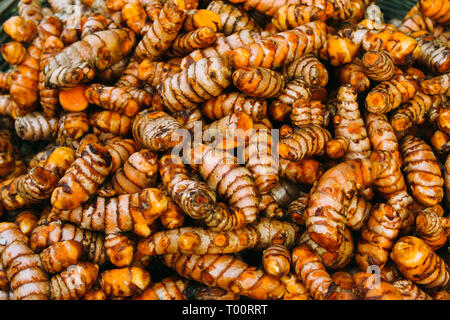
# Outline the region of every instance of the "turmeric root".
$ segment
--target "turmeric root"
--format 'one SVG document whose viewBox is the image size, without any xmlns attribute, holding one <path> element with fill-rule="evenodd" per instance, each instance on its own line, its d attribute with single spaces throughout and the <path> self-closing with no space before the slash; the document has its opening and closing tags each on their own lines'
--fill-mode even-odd
<svg viewBox="0 0 450 320">
<path fill-rule="evenodd" d="M 66 268 L 79 262 L 83 252 L 83 248 L 80 242 L 72 240 L 65 240 L 57 243 L 45 249 L 40 253 L 40 257 L 43 265 L 45 269 L 48 273 L 58 273 L 64 271 Z"/>
<path fill-rule="evenodd" d="M 97 32 L 106 30 L 111 21 L 101 13 L 92 13 L 85 17 L 82 17 L 81 22 L 80 29 L 81 27 L 81 39 L 83 39 L 87 36 L 93 34 Z"/>
<path fill-rule="evenodd" d="M 267 0 L 265 1 L 243 0 L 233 0 L 232 3 L 243 3 L 246 10 L 254 9 L 261 13 L 269 16 L 273 16 L 280 7 L 284 5 L 293 4 L 297 3 L 297 1 L 288 0 L 280 1 Z M 301 5 L 302 4 L 309 5 L 315 5 L 317 1 L 302 1 Z"/>
<path fill-rule="evenodd" d="M 220 32 L 227 36 L 242 30 L 247 30 L 251 31 L 260 32 L 261 30 L 260 26 L 256 22 L 255 20 L 242 9 L 238 7 L 228 3 L 219 0 L 215 0 L 210 2 L 206 9 L 210 11 L 219 15 L 220 21 L 220 27 L 218 27 L 217 32 Z"/>
<path fill-rule="evenodd" d="M 169 51 L 169 56 L 179 57 L 183 57 L 198 49 L 202 49 L 208 47 L 214 43 L 216 39 L 216 34 L 214 30 L 208 27 L 203 27 L 184 34 L 180 34 L 174 41 Z"/>
<path fill-rule="evenodd" d="M 448 134 L 450 134 L 450 110 L 448 109 L 443 109 L 439 114 L 437 121 L 437 125 L 439 129 L 439 130 L 443 131 Z"/>
<path fill-rule="evenodd" d="M 142 5 L 138 2 L 129 2 L 125 3 L 121 10 L 121 14 L 124 21 L 129 28 L 135 33 L 140 35 L 145 31 L 147 15 Z"/>
<path fill-rule="evenodd" d="M 418 57 L 417 62 L 428 70 L 434 73 L 444 74 L 450 71 L 450 57 L 449 59 L 450 50 L 447 46 L 431 37 L 425 35 L 417 39 L 420 46 L 420 53 Z"/>
<path fill-rule="evenodd" d="M 379 164 L 380 163 L 366 159 L 359 159 L 357 160 L 348 160 L 337 165 L 330 169 L 322 175 L 319 181 L 311 190 L 307 208 L 305 214 L 309 237 L 315 242 L 331 253 L 338 249 L 343 237 L 341 229 L 345 229 L 346 218 L 342 213 L 348 205 L 353 195 L 357 192 L 365 189 L 374 182 L 378 174 Z M 347 193 L 349 195 L 348 199 L 344 198 Z M 353 181 L 349 185 L 348 181 Z M 335 198 L 338 194 L 340 198 Z"/>
<path fill-rule="evenodd" d="M 64 241 L 74 240 L 82 244 L 83 250 L 82 260 L 87 260 L 100 266 L 104 264 L 106 260 L 106 256 L 104 244 L 104 236 L 103 234 L 80 228 L 70 223 L 66 223 L 57 221 L 48 224 L 38 225 L 32 232 L 29 242 L 30 246 L 33 250 L 33 251 L 40 252 L 46 248 Z"/>
<path fill-rule="evenodd" d="M 373 149 L 374 150 L 391 152 L 401 167 L 403 161 L 399 149 L 399 145 L 394 129 L 388 121 L 387 117 L 382 114 L 379 115 L 371 113 L 368 113 L 365 118 L 366 127 L 368 136 Z"/>
<path fill-rule="evenodd" d="M 105 246 L 106 254 L 112 264 L 117 267 L 125 267 L 131 265 L 135 256 L 134 255 L 134 248 L 133 244 L 127 236 L 119 233 L 109 233 L 105 235 Z"/>
<path fill-rule="evenodd" d="M 398 28 L 398 32 L 399 31 L 405 34 L 410 34 L 416 36 L 416 35 L 430 32 L 434 31 L 436 23 L 430 18 L 425 16 L 420 12 L 416 9 L 417 12 L 406 15 L 403 20 L 401 24 Z"/>
<path fill-rule="evenodd" d="M 292 162 L 285 159 L 281 158 L 278 159 L 279 167 L 279 174 L 281 178 L 287 179 L 295 183 L 306 184 L 312 185 L 316 181 L 318 180 L 323 173 L 324 170 L 321 164 L 317 160 L 311 159 L 303 159 L 297 162 Z"/>
<path fill-rule="evenodd" d="M 407 279 L 400 279 L 392 283 L 393 286 L 398 290 L 401 295 L 403 300 L 433 300 L 428 294 L 423 291 L 412 282 L 411 280 Z"/>
<path fill-rule="evenodd" d="M 383 50 L 387 51 L 396 65 L 408 65 L 418 58 L 420 51 L 420 46 L 415 39 L 403 33 L 391 29 L 387 29 L 379 31 L 375 30 L 360 29 L 360 30 L 353 30 L 349 37 L 355 44 L 360 44 L 365 51 L 379 51 Z"/>
<path fill-rule="evenodd" d="M 429 246 L 434 250 L 439 249 L 447 243 L 447 233 L 445 225 L 447 218 L 440 217 L 435 213 L 430 210 L 424 209 L 417 215 L 416 220 L 417 235 Z"/>
<path fill-rule="evenodd" d="M 308 201 L 309 195 L 305 193 L 301 193 L 299 197 L 295 200 L 290 203 L 288 209 L 288 215 L 291 219 L 293 221 L 299 225 L 304 225 L 306 217 L 305 218 L 304 211 L 306 210 Z"/>
<path fill-rule="evenodd" d="M 385 281 L 376 282 L 376 276 L 370 273 L 360 272 L 353 275 L 353 279 L 356 286 L 355 290 L 360 298 L 366 300 L 402 300 L 402 296 L 398 290 L 391 284 Z"/>
<path fill-rule="evenodd" d="M 195 290 L 194 297 L 195 300 L 239 300 L 240 296 L 230 291 L 225 290 L 221 288 L 215 287 L 204 286 L 200 286 Z"/>
<path fill-rule="evenodd" d="M 326 40 L 326 36 L 327 32 L 325 23 L 321 21 L 315 21 L 300 26 L 295 29 L 281 32 L 272 36 L 269 36 L 252 44 L 245 45 L 232 51 L 229 57 L 232 67 L 236 69 L 247 67 L 260 67 L 274 69 L 291 62 L 310 52 L 316 53 L 322 47 Z M 278 54 L 278 52 L 283 52 L 283 54 Z"/>
<path fill-rule="evenodd" d="M 185 111 L 179 111 L 174 114 L 176 120 L 182 125 L 184 129 L 189 130 L 191 133 L 195 131 L 195 128 L 202 127 L 206 125 L 206 123 L 202 113 L 199 108 L 195 108 L 197 109 L 183 110 Z"/>
<path fill-rule="evenodd" d="M 278 149 L 280 156 L 288 160 L 296 162 L 306 157 L 311 157 L 317 155 L 323 155 L 325 152 L 325 146 L 331 138 L 331 134 L 325 129 L 319 126 L 311 125 L 310 126 L 298 128 L 290 129 L 285 132 L 280 134 L 280 142 L 278 146 Z"/>
<path fill-rule="evenodd" d="M 134 116 L 138 112 L 139 108 L 138 103 L 134 100 L 131 94 L 125 89 L 118 87 L 110 87 L 104 86 L 100 84 L 92 84 L 85 90 L 85 95 L 89 103 L 92 103 L 102 107 L 102 108 L 120 113 L 130 117 Z"/>
<path fill-rule="evenodd" d="M 22 43 L 28 43 L 32 41 L 37 35 L 37 24 L 30 20 L 27 20 L 20 16 L 13 16 L 6 20 L 3 24 L 3 29 L 5 33 L 15 41 Z"/>
<path fill-rule="evenodd" d="M 305 99 L 301 98 L 296 100 L 292 106 L 290 117 L 291 121 L 293 125 L 298 127 L 302 127 L 310 125 L 324 126 L 324 117 L 326 112 L 325 107 L 320 101 L 315 101 L 307 102 Z"/>
<path fill-rule="evenodd" d="M 333 119 L 335 131 L 335 136 L 340 137 L 345 137 L 349 143 L 347 151 L 344 156 L 344 160 L 349 160 L 367 158 L 370 154 L 371 150 L 371 146 L 363 120 L 359 111 L 359 108 L 357 100 L 357 92 L 350 85 L 346 85 L 339 88 L 337 97 L 338 101 L 336 114 Z"/>
<path fill-rule="evenodd" d="M 141 108 L 149 107 L 153 98 L 151 94 L 142 88 L 143 83 L 138 76 L 138 71 L 139 63 L 132 57 L 119 79 L 115 85 L 118 87 L 122 87 L 126 89 L 133 97 L 138 103 Z"/>
<path fill-rule="evenodd" d="M 14 210 L 40 203 L 48 199 L 56 186 L 58 182 L 58 177 L 51 171 L 38 166 L 32 169 L 27 173 L 18 177 L 3 181 L 0 185 L 0 197 L 2 206 L 8 210 Z"/>
<path fill-rule="evenodd" d="M 84 229 L 95 231 L 102 231 L 108 234 L 127 232 L 132 231 L 140 236 L 147 237 L 150 235 L 151 231 L 149 226 L 167 209 L 168 201 L 164 193 L 157 189 L 153 188 L 148 188 L 138 193 L 121 195 L 120 196 L 107 199 L 101 197 L 97 197 L 90 201 L 74 209 L 55 212 L 57 217 L 62 220 L 74 223 Z M 90 219 L 86 218 L 94 211 L 100 214 Z"/>
<path fill-rule="evenodd" d="M 283 297 L 283 300 L 311 300 L 311 297 L 308 291 L 301 281 L 295 274 L 291 273 L 280 278 L 281 282 L 285 285 L 286 291 Z"/>
<path fill-rule="evenodd" d="M 8 130 L 1 130 L 0 133 L 0 176 L 3 177 L 7 175 L 13 171 L 15 167 L 15 160 L 14 149 L 13 144 L 11 139 L 12 137 Z"/>
<path fill-rule="evenodd" d="M 339 74 L 340 76 L 340 80 L 342 85 L 349 84 L 353 86 L 357 92 L 362 92 L 367 90 L 370 86 L 370 81 L 365 72 L 362 62 L 359 58 L 355 58 L 351 63 L 346 64 L 340 68 Z"/>
<path fill-rule="evenodd" d="M 285 78 L 289 81 L 293 79 L 297 79 L 301 78 L 309 85 L 315 85 L 325 87 L 328 82 L 329 77 L 328 72 L 326 68 L 313 54 L 308 54 L 295 60 L 290 63 L 283 66 L 283 74 Z"/>
<path fill-rule="evenodd" d="M 265 68 L 257 67 L 248 67 L 246 68 L 240 68 L 233 72 L 233 82 L 236 88 L 247 95 L 263 98 L 274 98 L 281 94 L 285 84 L 284 77 L 280 74 L 274 71 Z"/>
<path fill-rule="evenodd" d="M 98 271 L 98 266 L 88 262 L 80 262 L 70 266 L 64 271 L 51 278 L 49 282 L 50 288 L 50 299 L 55 300 L 76 300 L 82 298 L 87 291 L 92 287 L 97 279 Z"/>
<path fill-rule="evenodd" d="M 272 245 L 278 244 L 289 248 L 294 245 L 299 231 L 299 227 L 292 223 L 286 222 L 282 222 L 276 219 L 260 218 L 257 222 L 243 227 L 239 229 L 225 232 L 216 232 L 208 229 L 196 227 L 185 227 L 177 229 L 158 232 L 148 239 L 141 240 L 138 246 L 138 250 L 143 254 L 148 255 L 158 255 L 174 253 L 191 254 L 220 254 L 235 253 L 248 248 L 255 248 L 259 250 L 267 248 Z"/>
<path fill-rule="evenodd" d="M 260 236 L 259 240 L 256 244 L 255 249 L 259 250 L 268 248 L 269 246 L 277 244 L 282 245 L 288 248 L 292 248 L 295 245 L 300 233 L 300 227 L 294 223 L 286 221 L 280 221 L 280 220 L 261 217 L 255 222 L 250 226 L 256 229 Z"/>
<path fill-rule="evenodd" d="M 168 150 L 179 144 L 183 138 L 177 131 L 177 130 L 181 128 L 181 124 L 167 114 L 161 111 L 151 111 L 145 110 L 136 115 L 133 122 L 132 133 L 136 142 L 143 147 L 155 152 Z"/>
<path fill-rule="evenodd" d="M 424 15 L 434 20 L 438 23 L 445 25 L 449 23 L 450 19 L 448 7 L 449 6 L 447 2 L 441 0 L 434 2 L 427 0 L 420 0 L 418 3 L 420 12 Z"/>
<path fill-rule="evenodd" d="M 135 44 L 135 38 L 133 33 L 130 33 L 123 29 L 116 29 L 112 30 L 101 31 L 91 35 L 87 36 L 82 40 L 74 43 L 52 58 L 46 66 L 44 70 L 46 85 L 53 87 L 73 87 L 82 82 L 86 82 L 91 80 L 96 72 L 102 72 L 121 60 L 128 54 Z"/>
<path fill-rule="evenodd" d="M 427 289 L 436 289 L 443 288 L 449 283 L 450 277 L 448 266 L 439 256 L 435 254 L 429 246 L 422 240 L 416 237 L 410 236 L 404 236 L 398 240 L 394 246 L 390 255 L 391 258 L 395 263 L 400 272 L 407 278 Z"/>
<path fill-rule="evenodd" d="M 27 236 L 29 236 L 36 226 L 38 221 L 38 217 L 36 213 L 32 211 L 28 210 L 26 210 L 18 214 L 14 222 L 18 225 L 21 231 Z"/>
<path fill-rule="evenodd" d="M 444 94 L 445 95 L 450 96 L 450 74 L 443 74 L 421 82 L 420 85 L 422 90 L 425 94 L 434 95 Z"/>
<path fill-rule="evenodd" d="M 382 51 L 368 51 L 363 55 L 362 60 L 364 71 L 368 78 L 375 81 L 386 81 L 390 79 L 394 76 L 395 72 L 394 67 L 394 63 L 391 58 L 390 55 Z"/>
<path fill-rule="evenodd" d="M 378 162 L 381 166 L 379 173 L 374 182 L 374 186 L 376 190 L 383 198 L 387 200 L 387 204 L 393 207 L 400 217 L 402 222 L 401 227 L 402 231 L 407 230 L 414 223 L 410 205 L 411 206 L 415 200 L 409 195 L 398 161 L 392 153 L 384 151 L 377 151 L 372 153 L 370 159 L 375 162 Z"/>
<path fill-rule="evenodd" d="M 274 198 L 270 193 L 266 194 L 261 195 L 261 199 L 259 205 L 260 216 L 266 217 L 269 218 L 281 218 L 285 216 L 286 215 L 285 210 L 282 209 L 278 204 Z"/>
<path fill-rule="evenodd" d="M 147 188 L 154 186 L 158 175 L 158 166 L 157 155 L 149 150 L 144 149 L 132 154 L 118 170 L 114 174 L 111 180 L 97 190 L 97 194 L 103 196 L 109 196 L 109 197 L 118 195 L 135 193 Z"/>
<path fill-rule="evenodd" d="M 169 196 L 168 199 L 168 207 L 166 211 L 159 217 L 161 223 L 165 228 L 170 230 L 182 227 L 184 225 L 185 219 L 185 215 L 183 211 L 181 209 Z"/>
<path fill-rule="evenodd" d="M 158 85 L 167 78 L 173 76 L 181 71 L 181 68 L 178 66 L 173 64 L 162 62 L 156 62 L 145 59 L 139 64 L 138 71 L 138 75 L 139 79 L 144 81 L 151 85 L 153 88 L 157 88 Z"/>
<path fill-rule="evenodd" d="M 27 113 L 34 110 L 38 101 L 39 68 L 39 63 L 42 50 L 41 38 L 36 38 L 31 45 L 27 48 L 27 52 L 23 60 L 11 74 L 11 81 L 10 94 L 17 104 L 17 106 Z"/>
<path fill-rule="evenodd" d="M 127 268 L 113 269 L 104 271 L 99 278 L 99 282 L 104 293 L 109 297 L 130 297 L 140 293 L 146 289 L 149 286 L 151 278 L 149 273 L 144 269 L 137 267 L 125 267 Z"/>
<path fill-rule="evenodd" d="M 138 246 L 138 250 L 145 255 L 156 255 L 180 253 L 181 254 L 196 254 L 200 255 L 207 254 L 224 254 L 235 253 L 247 248 L 253 248 L 261 237 L 257 230 L 251 227 L 245 226 L 236 230 L 225 232 L 216 232 L 209 229 L 194 227 L 185 227 L 173 230 L 164 231 L 155 233 L 151 238 L 147 239 L 141 240 Z"/>
<path fill-rule="evenodd" d="M 111 162 L 111 157 L 106 148 L 98 144 L 92 144 L 85 147 L 81 153 L 81 157 L 77 159 L 65 173 L 58 183 L 58 185 L 53 192 L 51 198 L 51 203 L 55 209 L 62 210 L 72 209 L 77 207 L 86 201 L 94 193 L 97 188 L 106 178 L 110 172 Z"/>
<path fill-rule="evenodd" d="M 244 214 L 243 209 L 235 208 L 228 208 L 222 205 L 217 205 L 214 192 L 204 183 L 193 180 L 188 176 L 187 171 L 180 158 L 173 155 L 165 155 L 160 160 L 160 174 L 163 182 L 173 199 L 185 213 L 195 219 L 200 219 L 204 220 L 207 226 L 215 231 L 227 231 L 239 228 L 244 224 Z"/>
<path fill-rule="evenodd" d="M 325 21 L 326 17 L 326 11 L 316 6 L 309 6 L 298 4 L 291 4 L 279 7 L 273 17 L 272 22 L 279 31 L 283 31 L 294 28 L 312 21 L 318 20 Z"/>
<path fill-rule="evenodd" d="M 39 82 L 39 91 L 40 101 L 44 114 L 49 117 L 53 117 L 57 115 L 59 107 L 58 94 L 58 90 L 54 89 L 47 88 L 45 84 L 45 76 L 43 71 L 49 60 L 62 51 L 64 47 L 64 45 L 61 40 L 54 36 L 49 36 L 45 42 L 43 46 L 41 57 L 40 65 Z M 75 101 L 71 101 L 71 103 L 76 103 L 77 101 L 76 99 Z"/>
<path fill-rule="evenodd" d="M 40 1 L 36 0 L 20 0 L 17 6 L 18 11 L 19 15 L 27 20 L 32 20 L 37 26 L 43 17 L 42 8 Z"/>
<path fill-rule="evenodd" d="M 345 37 L 342 37 L 338 35 L 328 33 L 326 37 L 326 41 L 321 49 L 319 54 L 321 58 L 327 61 L 334 66 L 340 66 L 351 62 L 355 60 L 358 55 L 360 48 L 360 46 L 350 39 Z"/>
<path fill-rule="evenodd" d="M 11 79 L 13 71 L 12 69 L 9 70 L 4 72 L 0 72 L 0 92 L 9 92 L 11 85 L 11 83 L 12 79 Z M 2 114 L 5 112 L 0 112 Z"/>
<path fill-rule="evenodd" d="M 57 132 L 56 143 L 62 146 L 72 146 L 76 147 L 76 143 L 83 137 L 87 134 L 90 128 L 89 124 L 89 120 L 87 114 L 83 112 L 71 112 L 60 116 L 58 123 L 58 128 Z"/>
<path fill-rule="evenodd" d="M 394 244 L 394 239 L 396 238 L 401 225 L 401 221 L 399 215 L 391 206 L 383 204 L 378 204 L 372 208 L 371 214 L 366 226 L 363 229 L 361 233 L 361 237 L 358 242 L 357 251 L 355 258 L 357 263 L 361 270 L 367 270 L 368 267 L 372 265 L 378 265 L 381 269 L 387 261 L 389 256 L 389 251 Z"/>
<path fill-rule="evenodd" d="M 272 153 L 272 137 L 268 128 L 257 123 L 253 132 L 251 135 L 244 151 L 245 152 L 246 166 L 253 175 L 254 182 L 256 187 L 261 194 L 266 193 L 276 185 L 278 181 L 277 158 Z"/>
<path fill-rule="evenodd" d="M 216 120 L 237 112 L 242 111 L 251 116 L 255 122 L 264 118 L 267 113 L 267 104 L 266 100 L 250 97 L 238 92 L 231 92 L 229 93 L 224 93 L 207 101 L 203 105 L 202 103 L 201 111 L 204 116 L 212 120 Z"/>
<path fill-rule="evenodd" d="M 446 291 L 448 290 L 442 289 L 444 290 L 435 291 L 431 293 L 431 295 L 434 300 L 449 300 L 450 296 L 450 294 Z"/>
<path fill-rule="evenodd" d="M 252 118 L 243 111 L 238 111 L 213 122 L 205 126 L 203 130 L 203 140 L 214 146 L 214 148 L 225 150 L 229 150 L 243 146 L 248 139 L 249 132 L 252 132 L 253 124 Z"/>
<path fill-rule="evenodd" d="M 435 106 L 440 100 L 435 96 L 430 96 L 425 94 L 421 91 L 417 91 L 416 94 L 403 105 L 398 109 L 396 109 L 391 119 L 391 123 L 393 127 L 396 131 L 400 131 L 405 130 L 409 128 L 414 124 L 420 124 L 424 123 L 429 112 L 431 108 Z"/>
<path fill-rule="evenodd" d="M 232 51 L 244 45 L 254 43 L 262 39 L 263 34 L 246 30 L 241 31 L 228 36 L 222 36 L 218 35 L 214 46 L 209 47 L 204 49 L 196 50 L 191 53 L 182 59 L 180 67 L 184 70 L 188 68 L 191 65 L 200 60 L 204 58 L 211 57 L 222 57 L 223 59 L 227 59 Z"/>
<path fill-rule="evenodd" d="M 284 121 L 288 116 L 292 110 L 292 106 L 296 100 L 302 99 L 308 101 L 312 98 L 312 93 L 307 83 L 301 79 L 295 79 L 286 84 L 286 85 L 281 93 L 277 98 L 273 100 L 269 106 L 269 113 L 275 121 Z"/>
<path fill-rule="evenodd" d="M 163 2 L 159 0 L 140 0 L 140 3 L 143 7 L 148 17 L 153 21 L 155 21 L 158 17 L 161 10 L 163 6 Z"/>
<path fill-rule="evenodd" d="M 446 203 L 450 203 L 450 158 L 448 155 L 447 157 L 444 166 L 444 179 L 445 193 L 446 199 L 445 197 Z"/>
<path fill-rule="evenodd" d="M 199 60 L 181 72 L 163 81 L 158 88 L 158 92 L 161 97 L 164 104 L 171 112 L 180 111 L 184 109 L 193 109 L 200 103 L 217 96 L 226 88 L 231 84 L 231 69 L 227 63 L 220 57 L 212 57 Z M 182 79 L 187 79 L 188 85 L 182 85 Z"/>
<path fill-rule="evenodd" d="M 126 115 L 113 111 L 107 110 L 94 113 L 90 117 L 89 122 L 93 130 L 94 134 L 99 135 L 102 133 L 106 133 L 111 134 L 114 136 L 127 136 L 131 130 L 132 126 L 132 119 Z"/>
<path fill-rule="evenodd" d="M 245 223 L 251 223 L 255 221 L 258 213 L 259 198 L 256 189 L 251 173 L 247 168 L 239 166 L 236 158 L 227 152 L 212 148 L 203 144 L 195 144 L 190 151 L 191 167 L 196 169 L 212 190 L 216 190 L 219 196 L 229 203 L 230 207 L 241 209 L 245 216 Z"/>
<path fill-rule="evenodd" d="M 49 295 L 50 288 L 47 274 L 38 255 L 31 250 L 27 243 L 27 238 L 20 230 L 16 224 L 4 222 L 0 224 L 0 235 L 1 241 L 0 252 L 0 258 L 2 265 L 5 269 L 8 280 L 15 300 L 47 300 Z M 15 276 L 23 274 L 17 277 Z"/>
<path fill-rule="evenodd" d="M 331 292 L 332 285 L 333 281 L 327 272 L 319 257 L 306 245 L 302 245 L 293 249 L 292 254 L 292 263 L 295 274 L 299 277 L 314 299 L 321 300 L 326 300 Z"/>
<path fill-rule="evenodd" d="M 2 45 L 0 46 L 0 50 L 3 57 L 6 62 L 11 65 L 18 65 L 23 61 L 26 56 L 27 52 L 26 48 L 19 42 L 17 42 L 13 41 Z"/>
<path fill-rule="evenodd" d="M 337 271 L 332 276 L 333 284 L 337 287 L 333 291 L 329 296 L 329 300 L 357 300 L 355 292 L 355 284 L 352 275 L 344 271 Z"/>
<path fill-rule="evenodd" d="M 269 247 L 263 251 L 262 260 L 264 269 L 267 274 L 277 277 L 282 277 L 288 274 L 290 270 L 291 259 L 291 255 L 289 249 L 284 246 L 275 244 Z"/>
<path fill-rule="evenodd" d="M 437 162 L 437 160 L 430 146 L 418 138 L 409 135 L 404 137 L 401 143 L 401 149 L 404 161 L 404 170 L 414 198 L 419 202 L 427 206 L 432 206 L 440 202 L 443 197 L 443 180 L 441 171 Z"/>
<path fill-rule="evenodd" d="M 143 59 L 147 58 L 154 60 L 162 55 L 170 46 L 175 39 L 183 24 L 185 17 L 186 2 L 183 0 L 168 0 L 164 5 L 158 16 L 158 18 L 154 20 L 148 31 L 144 34 L 142 39 L 138 44 L 134 54 L 134 56 L 138 62 L 142 62 Z"/>
<path fill-rule="evenodd" d="M 409 77 L 402 75 L 397 75 L 387 81 L 383 81 L 370 91 L 365 100 L 365 104 L 368 111 L 376 114 L 385 113 L 397 108 L 401 104 L 406 102 L 413 97 L 418 89 L 418 85 L 416 81 Z"/>
<path fill-rule="evenodd" d="M 134 300 L 187 300 L 186 294 L 187 286 L 187 280 L 175 276 L 173 277 L 168 277 L 163 279 L 159 282 L 155 283 L 150 287 L 145 290 L 140 294 L 131 298 Z"/>
<path fill-rule="evenodd" d="M 47 140 L 51 140 L 55 137 L 58 120 L 57 118 L 50 118 L 43 114 L 39 112 L 33 112 L 21 117 L 16 118 L 15 122 L 15 126 L 16 132 L 21 139 L 30 141 Z"/>
<path fill-rule="evenodd" d="M 232 292 L 236 294 L 243 295 L 256 299 L 278 299 L 282 298 L 285 292 L 285 288 L 279 279 L 266 274 L 261 270 L 250 267 L 247 264 L 235 257 L 227 255 L 192 255 L 168 254 L 164 256 L 164 263 L 168 266 L 175 269 L 177 273 L 186 278 L 194 280 L 205 284 L 209 286 L 218 287 Z M 219 276 L 213 271 L 220 267 L 221 272 Z"/>
<path fill-rule="evenodd" d="M 223 27 L 221 25 L 221 20 L 219 14 L 206 9 L 200 9 L 198 10 L 194 9 L 186 12 L 186 17 L 183 23 L 183 27 L 182 27 L 185 32 L 189 32 L 204 27 L 208 27 L 212 29 L 216 32 Z"/>
</svg>

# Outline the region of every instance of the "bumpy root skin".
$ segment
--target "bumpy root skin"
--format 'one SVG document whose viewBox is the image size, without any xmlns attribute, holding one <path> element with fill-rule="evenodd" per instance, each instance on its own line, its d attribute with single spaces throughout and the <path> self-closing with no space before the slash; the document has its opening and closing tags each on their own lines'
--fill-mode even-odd
<svg viewBox="0 0 450 320">
<path fill-rule="evenodd" d="M 431 206 L 438 204 L 442 200 L 444 195 L 443 190 L 443 180 L 441 171 L 437 162 L 437 160 L 430 146 L 420 139 L 409 135 L 409 136 L 404 137 L 401 143 L 401 149 L 404 161 L 404 170 L 406 174 L 406 178 L 410 186 L 415 199 L 424 205 Z"/>
<path fill-rule="evenodd" d="M 100 275 L 99 280 L 102 289 L 106 296 L 111 297 L 130 297 L 138 294 L 145 290 L 149 286 L 151 278 L 149 273 L 144 269 L 137 267 L 124 267 L 126 268 L 113 269 L 105 271 Z"/>
<path fill-rule="evenodd" d="M 76 160 L 61 179 L 52 194 L 51 201 L 54 208 L 60 210 L 74 209 L 86 201 L 95 191 L 100 184 L 103 183 L 110 172 L 111 162 L 111 157 L 106 148 L 98 144 L 92 144 L 85 147 L 81 153 L 81 157 Z"/>
<path fill-rule="evenodd" d="M 313 252 L 307 245 L 302 245 L 293 249 L 292 254 L 292 260 L 293 270 L 298 277 L 299 277 L 314 299 L 322 300 L 326 300 L 331 292 L 332 280 L 321 261 L 320 257 Z"/>
<path fill-rule="evenodd" d="M 291 255 L 289 249 L 284 246 L 280 245 L 272 245 L 263 251 L 262 260 L 264 269 L 266 273 L 271 275 L 275 277 L 282 277 L 288 274 L 290 270 L 291 259 Z"/>
<path fill-rule="evenodd" d="M 437 255 L 433 251 L 424 241 L 416 237 L 410 236 L 404 236 L 398 240 L 394 246 L 390 255 L 391 258 L 395 263 L 400 272 L 407 278 L 427 289 L 439 289 L 444 287 L 450 282 L 450 275 L 448 265 Z"/>
<path fill-rule="evenodd" d="M 282 298 L 285 292 L 285 288 L 279 279 L 266 274 L 261 270 L 249 266 L 245 263 L 237 258 L 229 255 L 191 255 L 169 254 L 164 256 L 164 263 L 168 266 L 174 268 L 177 273 L 186 278 L 194 280 L 205 284 L 209 286 L 218 287 L 232 292 L 236 294 L 244 295 L 256 299 L 278 299 Z M 220 275 L 215 274 L 218 267 L 223 271 Z"/>
<path fill-rule="evenodd" d="M 358 242 L 357 251 L 355 258 L 361 270 L 367 270 L 368 267 L 372 265 L 378 265 L 381 269 L 387 261 L 389 256 L 389 251 L 394 244 L 394 240 L 397 236 L 401 225 L 401 221 L 399 215 L 390 205 L 380 204 L 372 208 L 371 214 L 366 226 L 363 229 L 361 233 L 361 237 Z"/>
<path fill-rule="evenodd" d="M 361 299 L 368 300 L 402 300 L 402 296 L 398 290 L 391 284 L 387 282 L 382 280 L 378 283 L 376 283 L 375 275 L 370 273 L 360 272 L 353 275 L 353 279 L 355 283 L 356 287 L 356 291 Z"/>
<path fill-rule="evenodd" d="M 82 256 L 83 248 L 81 243 L 73 240 L 65 240 L 57 243 L 45 249 L 40 253 L 40 257 L 43 265 L 45 269 L 48 273 L 58 273 L 63 271 L 71 265 L 78 263 Z"/>
</svg>

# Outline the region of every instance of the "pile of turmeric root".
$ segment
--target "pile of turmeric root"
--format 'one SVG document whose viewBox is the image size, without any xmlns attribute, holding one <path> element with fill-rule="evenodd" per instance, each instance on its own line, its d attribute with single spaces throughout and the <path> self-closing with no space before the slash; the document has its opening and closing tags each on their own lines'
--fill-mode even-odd
<svg viewBox="0 0 450 320">
<path fill-rule="evenodd" d="M 1 54 L 11 67 L 0 76 L 0 300 L 42 299 L 236 300 L 241 298 L 299 300 L 450 300 L 450 215 L 450 56 L 450 0 L 420 0 L 401 21 L 385 22 L 380 9 L 369 0 L 48 0 L 47 8 L 39 0 L 19 0 L 18 14 L 2 24 L 9 41 L 1 45 Z"/>
</svg>

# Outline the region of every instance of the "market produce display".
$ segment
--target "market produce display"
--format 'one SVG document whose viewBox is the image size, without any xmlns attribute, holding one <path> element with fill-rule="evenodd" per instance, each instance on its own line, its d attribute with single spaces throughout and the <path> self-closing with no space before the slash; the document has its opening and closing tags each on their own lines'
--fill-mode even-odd
<svg viewBox="0 0 450 320">
<path fill-rule="evenodd" d="M 7 68 L 0 72 L 0 300 L 376 300 L 450 300 L 450 62 L 450 0 L 418 0 L 405 16 L 385 22 L 381 9 L 371 0 L 50 0 L 18 0 L 15 14 L 4 20 L 0 52 Z"/>
</svg>

